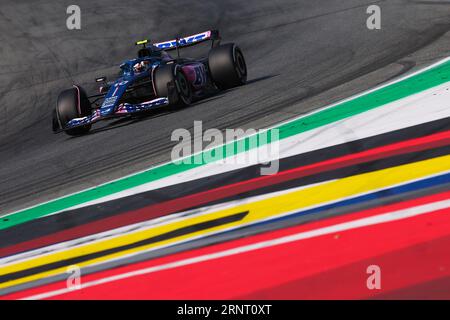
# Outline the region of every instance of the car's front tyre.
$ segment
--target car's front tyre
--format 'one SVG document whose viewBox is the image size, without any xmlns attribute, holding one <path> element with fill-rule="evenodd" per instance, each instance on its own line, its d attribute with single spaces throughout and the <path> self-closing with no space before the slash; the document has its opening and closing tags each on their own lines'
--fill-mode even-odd
<svg viewBox="0 0 450 320">
<path fill-rule="evenodd" d="M 59 95 L 57 99 L 56 107 L 53 113 L 53 128 L 58 127 L 64 128 L 69 121 L 75 118 L 85 117 L 90 115 L 92 111 L 91 105 L 84 90 L 80 86 L 74 85 L 72 88 L 62 91 Z M 72 136 L 81 135 L 89 132 L 91 125 L 86 125 L 64 131 L 65 133 Z"/>
</svg>

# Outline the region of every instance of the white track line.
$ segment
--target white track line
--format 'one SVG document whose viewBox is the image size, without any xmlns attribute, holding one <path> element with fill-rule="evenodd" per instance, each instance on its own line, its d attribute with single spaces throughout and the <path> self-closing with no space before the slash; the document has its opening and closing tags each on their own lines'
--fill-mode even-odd
<svg viewBox="0 0 450 320">
<path fill-rule="evenodd" d="M 215 212 L 228 209 L 240 205 L 274 197 L 327 183 L 331 182 L 336 180 L 330 180 L 303 186 L 251 197 L 227 202 L 172 214 L 143 222 L 130 225 L 75 239 L 43 247 L 29 251 L 22 252 L 15 255 L 0 258 L 0 265 L 2 267 L 40 257 L 46 256 L 69 249 L 100 242 L 116 237 L 122 236 L 126 234 L 132 234 L 189 219 L 206 215 Z M 194 237 L 185 240 L 176 242 L 143 251 L 141 252 L 146 252 L 171 246 L 185 242 L 195 240 Z M 208 234 L 195 238 L 196 239 L 211 235 Z M 220 233 L 225 231 L 220 229 Z M 323 204 L 312 207 L 322 206 Z"/>
<path fill-rule="evenodd" d="M 303 189 L 307 189 L 335 181 L 337 180 L 333 179 L 322 182 L 257 196 L 187 211 L 182 212 L 131 225 L 76 239 L 67 241 L 6 257 L 0 259 L 0 265 L 5 266 L 11 265 L 34 259 L 39 256 L 47 256 L 59 252 L 74 248 L 110 240 L 112 238 L 143 231 L 174 223 L 188 219 L 206 215 L 215 212 L 237 206 L 294 192 Z M 406 181 L 386 187 L 374 189 L 366 192 L 357 193 L 350 196 L 305 207 L 285 212 L 259 220 L 246 223 L 216 231 L 206 233 L 186 239 L 159 246 L 122 256 L 106 261 L 90 265 L 89 266 L 97 265 L 134 256 L 140 254 L 157 250 L 214 235 L 260 223 L 302 212 L 362 196 L 424 180 L 450 173 L 450 171 L 444 171 L 438 173 Z"/>
</svg>

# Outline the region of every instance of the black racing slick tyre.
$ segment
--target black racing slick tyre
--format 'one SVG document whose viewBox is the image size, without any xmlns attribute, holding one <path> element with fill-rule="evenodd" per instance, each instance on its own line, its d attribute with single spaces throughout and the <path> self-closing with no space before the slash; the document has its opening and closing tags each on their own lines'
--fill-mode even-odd
<svg viewBox="0 0 450 320">
<path fill-rule="evenodd" d="M 73 86 L 75 87 L 62 91 L 59 95 L 53 117 L 53 127 L 58 124 L 58 127 L 64 128 L 69 121 L 73 119 L 88 116 L 92 113 L 91 105 L 84 90 L 79 86 Z M 73 136 L 85 134 L 91 129 L 91 124 L 70 129 L 65 131 L 66 134 Z"/>
<path fill-rule="evenodd" d="M 232 43 L 229 44 L 221 45 L 210 50 L 208 57 L 208 63 L 211 76 L 213 81 L 219 89 L 227 89 L 245 84 L 247 79 L 247 69 L 244 57 L 239 47 Z"/>
<path fill-rule="evenodd" d="M 192 101 L 192 89 L 190 84 L 178 65 L 174 64 L 168 64 L 166 65 L 161 65 L 154 70 L 153 77 L 153 82 L 155 93 L 157 97 L 168 97 L 170 106 L 181 107 L 190 105 Z"/>
</svg>

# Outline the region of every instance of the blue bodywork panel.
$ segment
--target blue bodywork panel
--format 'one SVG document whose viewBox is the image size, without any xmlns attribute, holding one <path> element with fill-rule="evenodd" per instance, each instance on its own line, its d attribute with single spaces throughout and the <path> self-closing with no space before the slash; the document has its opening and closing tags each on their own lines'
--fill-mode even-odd
<svg viewBox="0 0 450 320">
<path fill-rule="evenodd" d="M 128 87 L 138 80 L 151 76 L 152 69 L 157 66 L 161 64 L 161 59 L 149 58 L 139 58 L 126 61 L 120 67 L 122 76 L 117 79 L 111 86 L 109 90 L 106 95 L 102 105 L 100 111 L 101 116 L 105 116 L 112 115 L 116 110 L 118 106 L 120 99 L 126 91 Z M 137 74 L 132 67 L 143 62 L 147 62 L 146 68 Z"/>
</svg>

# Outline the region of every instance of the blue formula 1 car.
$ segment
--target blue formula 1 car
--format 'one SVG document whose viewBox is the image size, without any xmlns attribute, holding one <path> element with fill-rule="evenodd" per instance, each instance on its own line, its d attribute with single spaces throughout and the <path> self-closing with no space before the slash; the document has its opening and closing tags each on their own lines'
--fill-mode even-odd
<svg viewBox="0 0 450 320">
<path fill-rule="evenodd" d="M 99 94 L 88 96 L 83 88 L 77 85 L 60 93 L 53 114 L 53 129 L 54 133 L 63 132 L 69 135 L 81 135 L 89 132 L 92 124 L 101 120 L 114 117 L 134 115 L 158 108 L 189 105 L 193 101 L 201 98 L 209 93 L 234 87 L 245 84 L 247 77 L 247 71 L 245 59 L 239 47 L 233 43 L 221 45 L 218 30 L 213 30 L 186 37 L 159 43 L 151 44 L 146 40 L 139 41 L 135 44 L 144 46 L 139 50 L 137 59 L 128 60 L 121 64 L 119 77 L 114 81 L 108 82 L 105 76 L 95 80 L 99 83 Z M 207 57 L 199 59 L 180 58 L 179 49 L 185 47 L 194 45 L 210 40 L 212 44 Z M 177 57 L 173 58 L 167 51 L 177 50 Z"/>
</svg>

